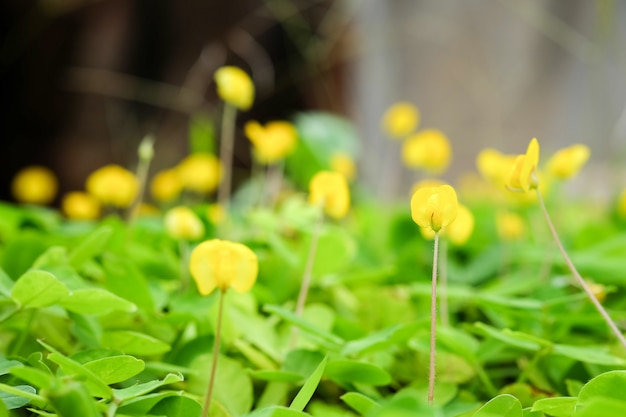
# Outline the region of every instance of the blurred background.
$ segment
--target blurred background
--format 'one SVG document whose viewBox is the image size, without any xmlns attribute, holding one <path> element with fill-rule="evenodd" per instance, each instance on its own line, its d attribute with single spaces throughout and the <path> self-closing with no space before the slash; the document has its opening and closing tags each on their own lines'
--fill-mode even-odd
<svg viewBox="0 0 626 417">
<path fill-rule="evenodd" d="M 581 142 L 592 147 L 592 160 L 572 186 L 595 198 L 611 197 L 612 190 L 625 186 L 626 118 L 626 2 L 611 0 L 389 0 L 228 0 L 0 0 L 0 199 L 10 200 L 10 180 L 21 167 L 31 164 L 45 164 L 58 174 L 62 191 L 82 189 L 87 174 L 109 162 L 134 167 L 138 142 L 149 132 L 157 137 L 153 170 L 174 166 L 187 152 L 189 116 L 202 112 L 213 116 L 219 110 L 212 78 L 215 69 L 226 64 L 239 66 L 251 73 L 258 91 L 252 111 L 239 115 L 239 129 L 247 119 L 270 120 L 288 118 L 308 110 L 328 111 L 353 121 L 363 148 L 358 163 L 361 181 L 378 196 L 390 199 L 403 198 L 419 175 L 404 168 L 400 161 L 400 144 L 387 138 L 380 130 L 380 117 L 391 104 L 402 99 L 415 103 L 422 112 L 421 126 L 441 129 L 453 143 L 453 163 L 445 178 L 451 182 L 475 166 L 476 155 L 484 146 L 521 154 L 532 137 L 538 137 L 545 157 L 558 148 Z M 234 161 L 243 166 L 250 163 L 246 140 L 239 130 Z"/>
</svg>

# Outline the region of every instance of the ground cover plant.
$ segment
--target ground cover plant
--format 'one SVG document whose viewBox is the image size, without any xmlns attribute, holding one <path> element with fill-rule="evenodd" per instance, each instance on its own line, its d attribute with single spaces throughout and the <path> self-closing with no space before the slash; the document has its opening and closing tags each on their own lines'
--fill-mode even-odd
<svg viewBox="0 0 626 417">
<path fill-rule="evenodd" d="M 540 159 L 538 141 L 533 138 L 524 154 L 510 156 L 489 148 L 479 153 L 475 173 L 452 185 L 436 179 L 450 164 L 453 151 L 443 131 L 419 129 L 419 111 L 410 103 L 396 103 L 382 118 L 383 133 L 399 140 L 405 165 L 424 176 L 404 201 L 393 203 L 373 200 L 357 180 L 358 141 L 348 121 L 326 113 L 303 113 L 291 121 L 249 122 L 239 133 L 234 127 L 236 111 L 245 111 L 254 98 L 254 86 L 243 70 L 224 66 L 215 76 L 224 116 L 216 120 L 199 113 L 190 124 L 190 155 L 173 168 L 148 176 L 150 161 L 159 148 L 149 136 L 139 146 L 136 173 L 114 164 L 100 168 L 86 179 L 85 190 L 66 194 L 60 210 L 44 206 L 55 197 L 55 174 L 42 167 L 27 167 L 13 178 L 13 190 L 19 204 L 0 203 L 0 416 L 319 416 L 433 416 L 518 417 L 623 416 L 626 411 L 626 344 L 621 333 L 626 319 L 623 277 L 626 254 L 626 198 L 617 196 L 611 206 L 566 196 L 560 183 L 583 173 L 590 150 L 579 144 Z M 233 138 L 237 133 L 248 137 L 256 164 L 247 180 L 231 192 Z M 213 124 L 222 137 L 211 136 Z"/>
</svg>

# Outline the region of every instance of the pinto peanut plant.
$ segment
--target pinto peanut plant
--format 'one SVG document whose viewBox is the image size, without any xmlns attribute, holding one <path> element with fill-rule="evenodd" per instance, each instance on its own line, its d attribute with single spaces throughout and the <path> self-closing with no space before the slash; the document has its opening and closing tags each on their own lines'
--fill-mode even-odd
<svg viewBox="0 0 626 417">
<path fill-rule="evenodd" d="M 479 174 L 453 185 L 431 176 L 442 174 L 452 162 L 452 147 L 442 130 L 420 129 L 420 111 L 410 102 L 395 104 L 382 118 L 382 133 L 399 141 L 406 167 L 424 175 L 405 202 L 380 202 L 371 198 L 358 180 L 358 139 L 347 121 L 327 113 L 304 113 L 287 122 L 250 123 L 242 130 L 234 130 L 235 110 L 247 111 L 255 93 L 246 74 L 231 66 L 217 75 L 224 115 L 213 120 L 199 113 L 190 124 L 190 152 L 179 164 L 148 176 L 115 164 L 99 167 L 86 179 L 85 188 L 57 197 L 59 185 L 54 173 L 45 167 L 26 167 L 12 179 L 16 204 L 0 203 L 0 416 L 215 417 L 255 416 L 378 417 L 386 416 L 531 417 L 623 416 L 626 411 L 626 346 L 623 335 L 625 325 L 626 193 L 616 193 L 615 203 L 604 205 L 571 197 L 560 191 L 557 183 L 584 173 L 590 149 L 580 144 L 555 153 L 545 166 L 539 162 L 539 142 L 533 139 L 524 155 L 505 155 L 494 149 L 481 150 L 476 161 Z M 250 140 L 254 166 L 246 181 L 230 192 L 232 140 Z M 211 136 L 197 127 L 209 124 L 222 128 L 220 156 Z M 58 197 L 61 209 L 48 206 Z"/>
</svg>

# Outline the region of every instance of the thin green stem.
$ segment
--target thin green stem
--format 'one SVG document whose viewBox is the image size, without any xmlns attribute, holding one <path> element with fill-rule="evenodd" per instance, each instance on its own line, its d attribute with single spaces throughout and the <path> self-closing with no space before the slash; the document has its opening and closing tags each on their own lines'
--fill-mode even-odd
<svg viewBox="0 0 626 417">
<path fill-rule="evenodd" d="M 236 107 L 225 102 L 222 117 L 220 148 L 220 159 L 222 166 L 223 174 L 218 191 L 218 202 L 225 211 L 227 209 L 230 198 L 230 193 L 232 178 L 232 164 L 234 148 L 234 136 L 236 117 Z"/>
<path fill-rule="evenodd" d="M 295 312 L 297 316 L 301 316 L 304 309 L 312 278 L 312 272 L 319 239 L 320 232 L 324 216 L 321 210 L 312 234 L 312 236 L 304 272 L 298 297 Z M 296 344 L 298 335 L 298 331 L 296 327 L 292 327 L 290 346 L 293 348 Z"/>
<path fill-rule="evenodd" d="M 548 224 L 550 230 L 555 242 L 572 274 L 573 274 L 578 283 L 583 289 L 595 307 L 601 315 L 624 348 L 626 348 L 626 340 L 621 332 L 606 310 L 604 308 L 586 282 L 580 275 L 564 248 L 561 242 L 547 210 L 541 193 L 538 188 L 536 190 L 541 209 Z"/>
<path fill-rule="evenodd" d="M 436 372 L 436 322 L 437 280 L 437 270 L 439 246 L 439 232 L 435 232 L 434 245 L 432 280 L 431 305 L 431 324 L 430 347 L 429 373 L 428 392 L 428 403 L 432 405 L 434 400 L 434 392 Z"/>
<path fill-rule="evenodd" d="M 439 264 L 440 292 L 440 297 L 441 308 L 440 308 L 442 324 L 447 327 L 450 323 L 449 317 L 448 296 L 447 274 L 448 270 L 447 266 L 448 258 L 448 248 L 447 239 L 442 239 L 440 246 Z"/>
<path fill-rule="evenodd" d="M 139 160 L 136 172 L 136 176 L 139 184 L 138 193 L 132 205 L 128 214 L 129 222 L 133 222 L 136 218 L 138 214 L 139 208 L 143 200 L 148 177 L 149 169 L 153 156 L 153 146 L 154 140 L 151 136 L 147 136 L 141 141 L 139 148 Z"/>
<path fill-rule="evenodd" d="M 201 417 L 208 417 L 210 408 L 214 385 L 220 346 L 223 311 L 224 300 L 226 292 L 226 290 L 221 290 L 219 297 L 218 313 L 216 329 L 214 339 L 214 346 L 211 369 L 207 391 L 204 402 Z"/>
</svg>

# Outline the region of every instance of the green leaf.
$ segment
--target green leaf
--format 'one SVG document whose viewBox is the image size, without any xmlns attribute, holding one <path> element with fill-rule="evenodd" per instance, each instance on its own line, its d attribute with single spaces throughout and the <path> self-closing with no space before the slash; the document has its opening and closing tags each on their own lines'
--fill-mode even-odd
<svg viewBox="0 0 626 417">
<path fill-rule="evenodd" d="M 0 358 L 0 376 L 8 374 L 13 369 L 17 367 L 23 367 L 24 365 L 19 361 L 15 360 L 11 360 L 1 357 Z"/>
<path fill-rule="evenodd" d="M 24 308 L 37 308 L 52 305 L 69 294 L 68 289 L 52 274 L 46 271 L 34 270 L 30 270 L 21 276 L 14 285 L 12 291 L 12 297 L 17 304 Z"/>
<path fill-rule="evenodd" d="M 329 227 L 323 229 L 319 237 L 317 249 L 315 256 L 312 273 L 316 276 L 320 276 L 332 273 L 336 273 L 346 266 L 353 259 L 356 252 L 356 245 L 351 235 L 344 229 L 337 227 Z M 310 244 L 303 245 L 303 253 L 302 259 L 307 259 Z"/>
<path fill-rule="evenodd" d="M 384 370 L 378 366 L 370 363 L 350 360 L 334 360 L 329 362 L 326 368 L 326 374 L 328 378 L 340 384 L 363 384 L 377 386 L 388 385 L 392 380 L 391 376 Z"/>
<path fill-rule="evenodd" d="M 113 389 L 114 396 L 117 401 L 121 403 L 124 403 L 148 393 L 162 386 L 180 382 L 184 380 L 183 376 L 180 374 L 174 374 L 170 373 L 162 380 L 155 380 L 120 389 Z"/>
<path fill-rule="evenodd" d="M 491 400 L 473 414 L 472 417 L 521 417 L 523 416 L 521 404 L 517 398 L 507 394 L 497 396 Z"/>
<path fill-rule="evenodd" d="M 39 340 L 39 343 L 51 352 L 48 356 L 49 360 L 57 364 L 66 375 L 74 375 L 84 379 L 85 386 L 89 389 L 93 396 L 100 397 L 106 399 L 110 399 L 112 395 L 111 388 L 101 379 L 90 370 L 79 363 L 63 355 L 51 346 Z"/>
<path fill-rule="evenodd" d="M 146 356 L 162 354 L 170 350 L 170 346 L 166 343 L 149 335 L 137 332 L 126 330 L 111 330 L 103 332 L 101 339 L 102 346 L 113 350 L 118 350 L 130 355 L 144 355 Z"/>
<path fill-rule="evenodd" d="M 43 253 L 47 247 L 45 235 L 30 232 L 26 232 L 19 235 L 4 244 L 2 256 L 2 267 L 9 276 L 15 278 L 25 273 L 32 265 L 39 255 Z"/>
<path fill-rule="evenodd" d="M 30 403 L 31 400 L 27 397 L 17 394 L 0 391 L 0 401 L 2 401 L 8 410 L 18 409 Z M 31 386 L 27 385 L 18 385 L 13 387 L 14 389 L 30 394 L 36 394 L 36 389 Z"/>
<path fill-rule="evenodd" d="M 168 391 L 162 391 L 136 397 L 124 402 L 124 403 L 118 410 L 119 415 L 143 416 L 148 415 L 150 410 L 158 403 L 164 399 L 173 396 L 180 395 L 182 392 Z"/>
<path fill-rule="evenodd" d="M 297 373 L 278 370 L 260 370 L 256 371 L 251 371 L 250 374 L 253 378 L 260 380 L 269 381 L 288 382 L 297 383 L 303 379 L 302 375 Z"/>
<path fill-rule="evenodd" d="M 71 266 L 79 270 L 85 263 L 96 255 L 100 253 L 107 244 L 113 233 L 113 227 L 106 225 L 102 225 L 94 230 L 79 244 L 69 253 L 69 262 Z"/>
<path fill-rule="evenodd" d="M 372 333 L 366 337 L 348 342 L 342 351 L 342 355 L 347 356 L 362 354 L 382 350 L 388 347 L 405 341 L 415 334 L 416 330 L 421 327 L 421 323 L 412 323 L 410 324 L 398 324 L 388 328 Z"/>
<path fill-rule="evenodd" d="M 298 417 L 309 416 L 311 415 L 304 412 L 291 409 L 279 406 L 272 406 L 265 408 L 256 410 L 251 413 L 246 415 L 245 417 Z"/>
<path fill-rule="evenodd" d="M 78 313 L 83 314 L 103 315 L 113 311 L 119 311 L 132 312 L 136 310 L 136 306 L 132 303 L 106 290 L 98 288 L 92 288 L 90 289 L 83 289 L 74 291 L 59 301 L 59 304 L 68 310 Z"/>
<path fill-rule="evenodd" d="M 375 409 L 379 407 L 379 404 L 370 398 L 360 393 L 356 392 L 347 392 L 339 398 L 346 403 L 350 407 L 360 414 L 365 415 Z"/>
<path fill-rule="evenodd" d="M 121 355 L 119 356 L 115 356 L 107 357 L 91 361 L 83 364 L 83 366 L 91 371 L 103 381 L 109 385 L 124 381 L 138 374 L 144 370 L 145 366 L 145 362 L 128 355 Z"/>
<path fill-rule="evenodd" d="M 327 357 L 324 358 L 317 367 L 307 380 L 296 396 L 293 400 L 289 407 L 290 409 L 299 411 L 303 411 L 306 406 L 310 400 L 318 386 L 323 375 L 327 361 Z"/>
<path fill-rule="evenodd" d="M 586 363 L 616 367 L 622 367 L 626 366 L 626 360 L 620 357 L 611 354 L 607 352 L 607 348 L 599 346 L 575 346 L 555 344 L 552 353 L 560 355 Z"/>
<path fill-rule="evenodd" d="M 147 281 L 139 269 L 135 266 L 131 260 L 117 255 L 107 254 L 103 258 L 103 265 L 106 278 L 106 289 L 126 300 L 131 301 L 140 308 L 149 311 L 154 310 L 154 301 Z"/>
<path fill-rule="evenodd" d="M 575 409 L 576 415 L 588 407 L 591 403 L 595 403 L 594 407 L 598 407 L 602 400 L 615 400 L 610 403 L 619 409 L 619 406 L 615 406 L 615 402 L 623 402 L 626 409 L 626 401 L 624 401 L 624 394 L 626 391 L 626 371 L 622 370 L 617 370 L 604 373 L 592 379 L 584 385 L 579 394 Z M 598 412 L 602 409 L 593 408 Z M 601 413 L 595 415 L 604 415 Z"/>
<path fill-rule="evenodd" d="M 33 386 L 40 388 L 50 388 L 55 380 L 52 374 L 36 368 L 28 367 L 16 367 L 11 370 L 11 374 L 16 377 L 24 381 Z"/>
<path fill-rule="evenodd" d="M 170 396 L 160 401 L 155 407 L 150 410 L 150 415 L 163 415 L 169 417 L 196 417 L 200 416 L 202 409 L 201 405 L 197 402 L 187 397 L 179 396 Z"/>
<path fill-rule="evenodd" d="M 613 398 L 601 397 L 593 398 L 586 402 L 584 408 L 576 411 L 575 417 L 624 417 L 626 414 L 626 402 L 622 400 L 618 400 Z"/>
<path fill-rule="evenodd" d="M 474 324 L 474 327 L 478 333 L 486 336 L 490 336 L 499 341 L 507 345 L 513 346 L 524 350 L 537 351 L 543 346 L 550 346 L 551 342 L 520 332 L 512 331 L 509 329 L 500 330 L 488 325 L 479 322 Z"/>
<path fill-rule="evenodd" d="M 305 332 L 333 347 L 338 347 L 344 343 L 342 339 L 332 333 L 322 330 L 288 310 L 282 307 L 274 305 L 264 305 L 263 310 L 269 313 L 277 315 L 286 321 L 296 326 Z"/>
<path fill-rule="evenodd" d="M 10 297 L 12 286 L 13 288 L 14 282 L 4 270 L 3 268 L 0 268 L 0 294 Z"/>
<path fill-rule="evenodd" d="M 71 381 L 59 385 L 47 393 L 47 397 L 56 412 L 58 417 L 101 417 L 102 415 L 98 408 L 96 403 L 88 391 L 84 384 L 76 381 Z"/>
<path fill-rule="evenodd" d="M 574 415 L 574 410 L 577 400 L 575 397 L 557 397 L 553 398 L 546 398 L 535 401 L 532 407 L 532 411 L 540 411 L 554 417 L 570 417 Z"/>
</svg>

